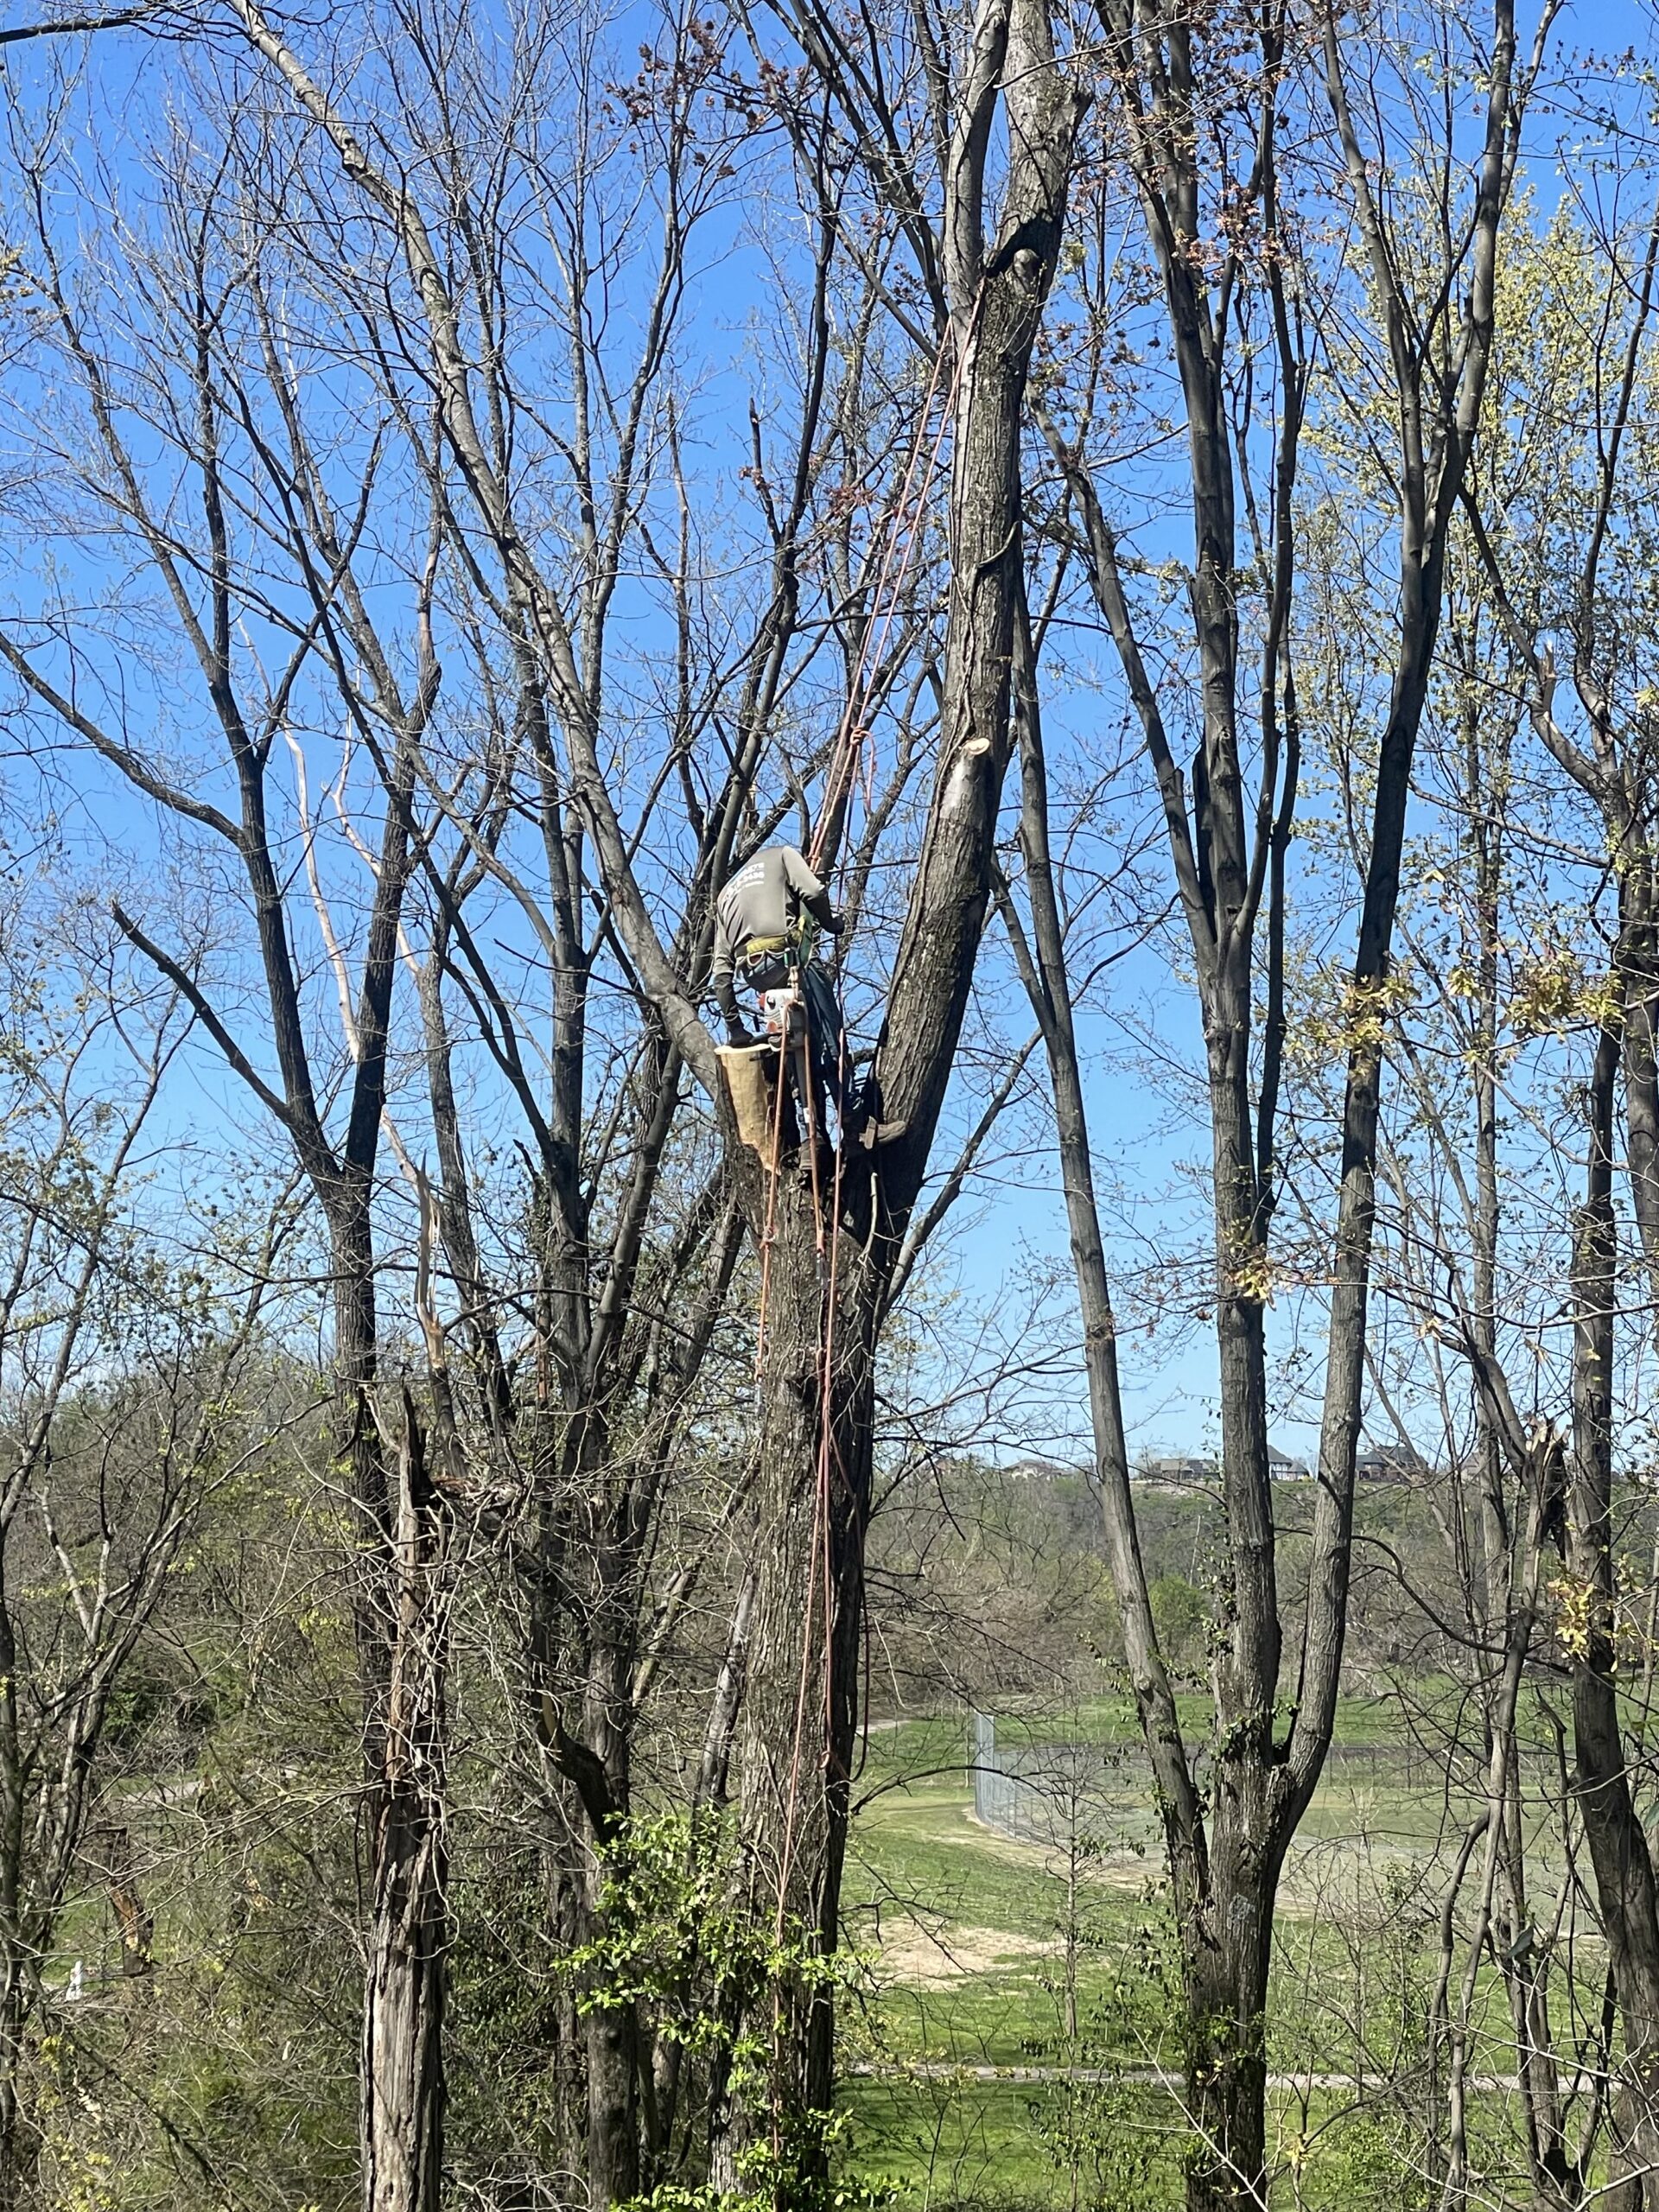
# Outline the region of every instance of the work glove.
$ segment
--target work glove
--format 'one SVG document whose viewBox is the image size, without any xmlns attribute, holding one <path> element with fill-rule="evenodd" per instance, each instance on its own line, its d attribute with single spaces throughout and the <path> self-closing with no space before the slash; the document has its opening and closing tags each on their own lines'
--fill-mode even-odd
<svg viewBox="0 0 1659 2212">
<path fill-rule="evenodd" d="M 846 919 L 843 914 L 836 913 L 831 915 L 822 925 L 825 934 L 838 939 L 844 932 L 846 926 Z"/>
<path fill-rule="evenodd" d="M 728 1045 L 734 1049 L 753 1049 L 760 1040 L 747 1028 L 741 1020 L 728 1020 L 727 1026 Z"/>
</svg>

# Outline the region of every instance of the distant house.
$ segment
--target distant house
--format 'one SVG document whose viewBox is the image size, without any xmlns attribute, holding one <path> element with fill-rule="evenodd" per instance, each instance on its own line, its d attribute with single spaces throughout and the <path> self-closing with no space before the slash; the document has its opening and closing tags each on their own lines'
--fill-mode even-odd
<svg viewBox="0 0 1659 2212">
<path fill-rule="evenodd" d="M 1136 1471 L 1140 1479 L 1152 1486 L 1185 1487 L 1196 1484 L 1212 1484 L 1217 1476 L 1217 1463 L 1214 1459 L 1189 1455 L 1161 1455 L 1145 1458 Z"/>
<path fill-rule="evenodd" d="M 1217 1458 L 1195 1455 L 1166 1454 L 1145 1457 L 1135 1471 L 1139 1479 L 1152 1486 L 1188 1487 L 1196 1484 L 1213 1484 L 1218 1479 L 1219 1464 Z M 1274 1480 L 1307 1480 L 1310 1471 L 1306 1462 L 1268 1446 L 1269 1474 Z"/>
<path fill-rule="evenodd" d="M 1002 1471 L 1008 1479 L 1030 1482 L 1052 1482 L 1065 1478 L 1074 1478 L 1081 1471 L 1077 1468 L 1034 1457 L 1030 1457 L 1008 1464 Z"/>
<path fill-rule="evenodd" d="M 1427 1465 L 1417 1452 L 1409 1446 L 1396 1445 L 1387 1446 L 1362 1448 L 1356 1456 L 1355 1470 L 1357 1479 L 1379 1484 L 1407 1485 L 1427 1471 Z"/>
</svg>

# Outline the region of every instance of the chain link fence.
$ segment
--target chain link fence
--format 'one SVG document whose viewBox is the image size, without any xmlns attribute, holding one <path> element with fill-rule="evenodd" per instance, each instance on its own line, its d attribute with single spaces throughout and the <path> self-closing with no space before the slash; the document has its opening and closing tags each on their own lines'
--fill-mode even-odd
<svg viewBox="0 0 1659 2212">
<path fill-rule="evenodd" d="M 1115 1823 L 1109 1781 L 1116 1762 L 1114 1748 L 1096 1741 L 1036 1739 L 1024 1734 L 1019 1722 L 999 1724 L 995 1716 L 976 1710 L 970 1713 L 970 1764 L 976 1817 L 982 1823 L 1017 1840 L 1055 1847 L 1071 1846 L 1082 1834 L 1102 1834 Z"/>
<path fill-rule="evenodd" d="M 1030 1721 L 973 1710 L 969 1715 L 969 1764 L 976 1819 L 1016 1840 L 1069 1847 L 1083 1838 L 1157 1840 L 1148 1790 L 1141 1778 L 1140 1744 L 1051 1737 L 1054 1718 Z M 1327 1788 L 1339 1782 L 1348 1790 L 1376 1790 L 1395 1799 L 1402 1792 L 1441 1786 L 1445 1767 L 1422 1745 L 1408 1735 L 1389 1743 L 1332 1745 L 1326 1762 Z M 1203 1770 L 1209 1748 L 1202 1740 L 1188 1743 L 1188 1755 Z"/>
</svg>

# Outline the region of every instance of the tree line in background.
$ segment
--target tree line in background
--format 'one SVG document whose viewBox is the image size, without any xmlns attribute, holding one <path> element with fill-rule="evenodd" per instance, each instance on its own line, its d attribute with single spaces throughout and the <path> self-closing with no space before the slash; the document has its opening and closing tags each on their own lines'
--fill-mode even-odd
<svg viewBox="0 0 1659 2212">
<path fill-rule="evenodd" d="M 1444 1760 L 1480 1801 L 1446 1891 L 1412 2202 L 1659 2202 L 1659 1916 L 1646 1734 L 1656 1650 L 1646 1395 L 1659 1302 L 1659 906 L 1651 53 L 1569 8 L 1198 0 L 630 10 L 420 0 L 308 16 L 186 0 L 16 26 L 7 39 L 0 426 L 8 878 L 0 923 L 0 2198 L 22 2204 L 810 2207 L 880 2196 L 839 2169 L 836 2034 L 852 1983 L 841 1900 L 870 1705 L 1063 1676 L 1091 1649 L 1131 1694 L 1165 1843 L 1191 2212 L 1268 2202 L 1267 2013 L 1279 1878 L 1326 1764 L 1360 1608 L 1468 1694 Z M 851 926 L 839 974 L 869 1117 L 823 1160 L 780 1090 L 774 1157 L 747 1142 L 706 1018 L 715 894 L 748 854 L 783 840 L 815 853 Z M 1204 1332 L 1213 1344 L 1217 1478 L 1201 1578 L 1173 1566 L 1123 1409 Z M 1012 1526 L 990 1457 L 1057 1394 L 1088 1407 L 1090 1535 Z M 1062 1196 L 1069 1266 L 957 1277 L 956 1224 L 1032 1154 Z M 1561 1824 L 1589 1948 L 1559 1963 L 1522 1770 L 1538 1700 L 1559 1718 Z M 1414 1455 L 1426 1522 L 1397 1543 L 1356 1487 L 1363 1432 Z M 1502 2094 L 1525 2118 L 1511 2198 L 1485 2195 L 1476 2108 Z M 1471 2022 L 1494 1974 L 1515 2021 L 1512 2088 L 1471 2069 Z M 1313 1483 L 1274 1484 L 1269 1423 L 1318 1433 Z M 958 1556 L 965 1516 L 1002 1583 L 989 1607 Z"/>
</svg>

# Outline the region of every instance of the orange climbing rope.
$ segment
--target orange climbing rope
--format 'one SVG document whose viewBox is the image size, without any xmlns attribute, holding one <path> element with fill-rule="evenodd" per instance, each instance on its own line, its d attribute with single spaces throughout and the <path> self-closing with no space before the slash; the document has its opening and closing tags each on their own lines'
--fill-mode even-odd
<svg viewBox="0 0 1659 2212">
<path fill-rule="evenodd" d="M 781 1947 L 787 1922 L 787 1897 L 796 1844 L 810 1681 L 814 1656 L 821 1659 L 826 1763 L 831 1756 L 834 1713 L 834 1580 L 832 1534 L 835 1473 L 846 1476 L 835 1433 L 833 1405 L 844 1154 L 841 1144 L 836 1147 L 826 1255 L 809 1038 L 802 1046 L 802 1082 L 820 1261 L 825 1262 L 817 1378 L 819 1434 L 807 1569 L 806 1604 L 776 1901 L 775 1939 Z M 882 556 L 847 700 L 831 751 L 821 812 L 808 858 L 817 872 L 843 799 L 849 802 L 863 766 L 868 804 L 874 789 L 874 736 L 868 726 L 869 704 L 918 545 L 927 501 L 956 409 L 979 310 L 977 300 L 955 358 L 950 388 L 930 445 L 930 423 L 943 378 L 946 345 L 938 347 Z M 775 1108 L 766 1233 L 763 1244 L 756 1379 L 764 1362 L 772 1242 L 775 1236 L 783 1095 L 789 1046 L 786 1014 Z M 839 1087 L 844 1100 L 849 1073 L 844 1029 L 837 1042 Z M 844 885 L 848 841 L 841 836 L 836 862 Z M 774 2033 L 781 2034 L 781 1991 L 774 1992 Z M 774 2144 L 779 2130 L 774 2099 Z"/>
<path fill-rule="evenodd" d="M 772 1122 L 772 1135 L 768 1170 L 767 1207 L 761 1243 L 761 1274 L 760 1288 L 755 1373 L 758 1384 L 764 1366 L 772 1243 L 775 1240 L 777 1202 L 781 1149 L 781 1133 L 784 1097 L 786 1086 L 786 1060 L 780 1052 Z"/>
<path fill-rule="evenodd" d="M 921 522 L 960 389 L 962 375 L 979 310 L 976 300 L 963 344 L 957 348 L 950 391 L 930 448 L 927 432 L 947 348 L 938 347 L 899 494 L 887 536 L 852 680 L 832 749 L 820 816 L 808 856 L 810 866 L 817 870 L 844 789 L 853 789 L 868 731 L 863 721 L 873 677 L 887 644 L 919 539 Z M 781 1156 L 782 1083 L 787 1056 L 787 1035 L 780 1056 L 779 1086 L 774 1116 L 766 1226 L 763 1244 L 757 1377 L 764 1348 L 770 1271 L 770 1247 L 775 1230 L 777 1179 Z M 839 1071 L 844 1085 L 847 1072 L 845 1033 L 838 1039 Z M 925 448 L 928 455 L 919 490 L 912 501 L 912 491 Z M 896 576 L 892 569 L 894 553 L 901 531 L 906 538 Z M 844 840 L 836 862 L 844 877 L 846 860 Z M 833 1248 L 840 1217 L 838 1202 L 830 1233 Z M 841 1160 L 837 1155 L 835 1197 L 839 1201 Z M 810 1082 L 803 1084 L 803 1096 L 811 1096 Z"/>
<path fill-rule="evenodd" d="M 912 504 L 912 489 L 924 447 L 946 349 L 943 345 L 936 351 L 932 370 L 891 527 L 886 540 L 869 613 L 861 639 L 860 652 L 832 753 L 821 816 L 807 859 L 817 870 L 845 786 L 849 795 L 868 731 L 863 723 L 870 688 L 886 648 L 919 537 L 921 519 L 954 407 L 968 345 L 959 348 L 950 392 L 929 454 L 919 493 Z M 899 573 L 882 607 L 894 549 L 909 506 L 909 526 Z M 969 334 L 977 317 L 977 303 Z"/>
</svg>

